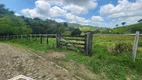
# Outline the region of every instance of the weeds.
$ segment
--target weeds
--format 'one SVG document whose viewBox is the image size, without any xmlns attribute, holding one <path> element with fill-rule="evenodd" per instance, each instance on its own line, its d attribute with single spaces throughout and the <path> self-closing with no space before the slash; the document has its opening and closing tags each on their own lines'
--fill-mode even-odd
<svg viewBox="0 0 142 80">
<path fill-rule="evenodd" d="M 108 47 L 108 52 L 112 54 L 116 54 L 116 53 L 120 54 L 126 52 L 132 52 L 133 46 L 131 43 L 123 42 L 119 42 L 121 43 L 117 43 L 114 45 L 112 45 Z"/>
</svg>

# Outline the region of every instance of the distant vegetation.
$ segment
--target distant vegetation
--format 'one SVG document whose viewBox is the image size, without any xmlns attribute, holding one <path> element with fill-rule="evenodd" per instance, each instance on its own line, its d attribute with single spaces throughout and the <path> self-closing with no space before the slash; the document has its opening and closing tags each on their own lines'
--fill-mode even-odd
<svg viewBox="0 0 142 80">
<path fill-rule="evenodd" d="M 128 33 L 136 33 L 134 32 L 138 31 L 142 32 L 142 24 L 140 23 L 137 24 L 129 25 L 128 26 L 118 27 L 111 30 L 111 33 L 121 34 Z"/>
<path fill-rule="evenodd" d="M 4 35 L 15 34 L 27 34 L 32 32 L 32 31 L 28 25 L 26 25 L 26 24 L 23 19 L 22 19 L 19 17 L 15 16 L 13 11 L 9 11 L 8 9 L 5 9 L 3 4 L 1 4 L 0 7 L 0 35 Z"/>
<path fill-rule="evenodd" d="M 59 23 L 53 20 L 45 19 L 47 20 L 42 20 L 39 18 L 29 18 L 22 16 L 17 16 L 13 14 L 15 14 L 14 12 L 9 10 L 5 8 L 5 5 L 1 4 L 0 5 L 0 25 L 1 23 L 0 28 L 0 35 L 5 35 L 22 34 L 31 34 L 29 33 L 36 34 L 53 34 L 58 33 L 72 35 L 70 34 L 74 35 L 78 35 L 79 32 L 80 35 L 90 31 L 94 33 L 104 33 L 108 32 L 108 28 L 104 28 L 94 27 L 87 25 L 81 25 L 73 23 L 66 23 L 68 22 Z"/>
<path fill-rule="evenodd" d="M 16 16 L 14 12 L 9 10 L 5 8 L 5 5 L 1 4 L 0 5 L 0 35 L 6 35 L 23 34 L 55 34 L 57 33 L 71 35 L 82 35 L 87 32 L 92 32 L 97 34 L 98 33 L 114 34 L 129 33 L 136 33 L 134 32 L 138 31 L 142 32 L 142 23 L 141 25 L 142 20 L 138 20 L 139 24 L 129 25 L 131 26 L 125 26 L 126 22 L 122 22 L 123 27 L 117 27 L 119 26 L 118 24 L 114 25 L 118 28 L 111 29 L 109 28 L 95 27 L 87 25 L 81 25 L 73 23 L 66 23 L 68 22 L 59 23 L 53 20 L 45 19 L 47 20 L 42 20 L 39 18 L 29 18 L 22 16 Z"/>
</svg>

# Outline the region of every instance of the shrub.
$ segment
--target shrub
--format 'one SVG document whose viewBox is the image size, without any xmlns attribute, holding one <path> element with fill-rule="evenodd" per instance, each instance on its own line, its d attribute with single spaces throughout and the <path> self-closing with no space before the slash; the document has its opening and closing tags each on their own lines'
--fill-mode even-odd
<svg viewBox="0 0 142 80">
<path fill-rule="evenodd" d="M 142 42 L 140 42 L 139 41 L 138 46 L 142 47 Z"/>
<path fill-rule="evenodd" d="M 79 36 L 82 32 L 78 29 L 74 29 L 71 33 L 72 36 Z"/>
<path fill-rule="evenodd" d="M 112 54 L 121 53 L 127 52 L 131 52 L 133 48 L 133 45 L 130 43 L 123 42 L 119 43 L 116 43 L 115 45 L 108 47 L 108 52 Z"/>
</svg>

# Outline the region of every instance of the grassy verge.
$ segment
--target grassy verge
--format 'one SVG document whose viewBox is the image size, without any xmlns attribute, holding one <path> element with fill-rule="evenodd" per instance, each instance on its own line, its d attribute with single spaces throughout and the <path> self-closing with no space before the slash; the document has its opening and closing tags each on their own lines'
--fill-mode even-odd
<svg viewBox="0 0 142 80">
<path fill-rule="evenodd" d="M 131 53 L 132 52 L 127 52 L 122 54 L 114 55 L 108 53 L 107 49 L 109 45 L 113 45 L 115 43 L 122 41 L 130 42 L 133 43 L 133 41 L 134 37 L 122 37 L 124 38 L 116 37 L 104 37 L 100 36 L 102 37 L 94 37 L 93 42 L 93 56 L 91 57 L 84 56 L 84 55 L 77 52 L 70 51 L 71 54 L 67 54 L 65 58 L 59 59 L 57 60 L 61 60 L 67 62 L 68 62 L 72 60 L 79 64 L 83 64 L 87 66 L 87 68 L 91 70 L 93 72 L 101 75 L 102 73 L 110 80 L 128 80 L 126 79 L 135 80 L 141 80 L 142 78 L 142 48 L 140 47 L 139 47 L 137 56 L 135 64 L 132 60 Z M 53 39 L 49 39 L 49 43 L 47 46 L 45 39 L 43 40 L 43 44 L 39 44 L 39 40 L 37 39 L 33 39 L 32 41 L 28 40 L 17 40 L 7 41 L 11 43 L 17 44 L 17 43 L 27 48 L 30 48 L 36 50 L 48 52 L 48 50 L 53 49 L 59 51 L 56 48 L 56 43 L 55 39 L 51 38 Z M 141 41 L 141 38 L 140 39 Z"/>
<path fill-rule="evenodd" d="M 40 44 L 40 40 L 37 38 L 35 38 L 31 40 L 24 39 L 20 40 L 22 39 L 15 39 L 8 41 L 3 41 L 1 42 L 6 42 L 14 44 L 19 44 L 26 48 L 29 48 L 35 50 L 41 51 L 48 52 L 49 49 L 56 49 L 56 42 L 55 38 L 49 38 L 49 42 L 50 43 L 46 44 L 46 39 L 44 38 L 43 37 L 42 44 Z"/>
</svg>

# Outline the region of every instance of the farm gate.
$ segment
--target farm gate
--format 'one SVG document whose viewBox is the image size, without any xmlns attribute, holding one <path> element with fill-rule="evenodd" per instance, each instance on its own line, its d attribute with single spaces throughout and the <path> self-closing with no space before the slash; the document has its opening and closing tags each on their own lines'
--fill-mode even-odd
<svg viewBox="0 0 142 80">
<path fill-rule="evenodd" d="M 89 32 L 87 33 L 86 34 L 81 36 L 77 36 L 63 35 L 57 34 L 57 47 L 59 48 L 63 48 L 63 47 L 67 49 L 74 50 L 74 49 L 79 51 L 83 53 L 84 53 L 84 55 L 88 56 L 92 56 L 92 33 Z"/>
</svg>

